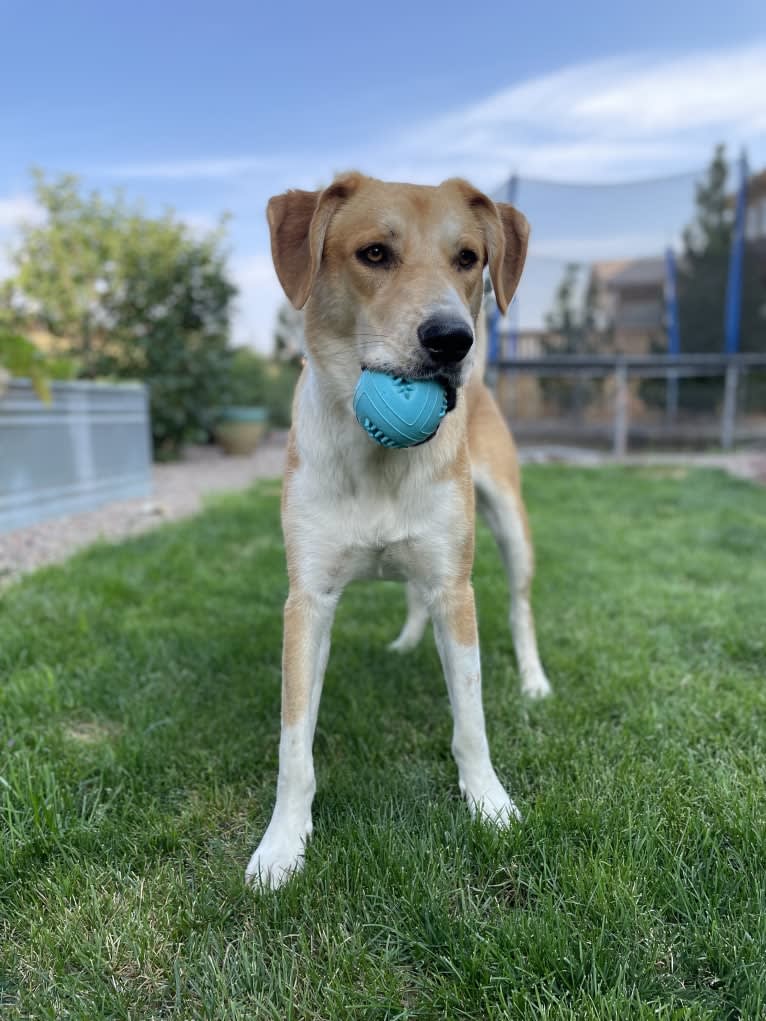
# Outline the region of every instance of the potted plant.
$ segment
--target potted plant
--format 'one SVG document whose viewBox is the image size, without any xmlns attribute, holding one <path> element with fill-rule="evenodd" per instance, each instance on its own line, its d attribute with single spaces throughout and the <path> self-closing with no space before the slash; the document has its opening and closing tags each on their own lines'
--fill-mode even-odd
<svg viewBox="0 0 766 1021">
<path fill-rule="evenodd" d="M 268 389 L 268 381 L 266 377 L 266 360 L 248 349 L 242 348 L 234 352 L 230 365 L 230 376 L 227 390 L 228 404 L 218 410 L 214 437 L 227 455 L 247 455 L 254 452 L 268 426 L 270 417 L 264 396 Z"/>
<path fill-rule="evenodd" d="M 231 405 L 222 408 L 218 414 L 215 435 L 217 441 L 227 455 L 248 455 L 254 452 L 268 426 L 268 411 L 261 406 Z"/>
</svg>

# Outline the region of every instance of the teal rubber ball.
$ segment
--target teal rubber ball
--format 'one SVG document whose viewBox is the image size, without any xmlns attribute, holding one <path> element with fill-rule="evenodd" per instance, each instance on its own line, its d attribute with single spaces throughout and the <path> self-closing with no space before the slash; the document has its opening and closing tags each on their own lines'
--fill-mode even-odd
<svg viewBox="0 0 766 1021">
<path fill-rule="evenodd" d="M 435 434 L 447 409 L 447 394 L 444 386 L 435 379 L 412 380 L 366 369 L 361 374 L 354 394 L 353 407 L 356 418 L 371 438 L 383 446 L 393 448 L 406 448 L 425 442 Z"/>
</svg>

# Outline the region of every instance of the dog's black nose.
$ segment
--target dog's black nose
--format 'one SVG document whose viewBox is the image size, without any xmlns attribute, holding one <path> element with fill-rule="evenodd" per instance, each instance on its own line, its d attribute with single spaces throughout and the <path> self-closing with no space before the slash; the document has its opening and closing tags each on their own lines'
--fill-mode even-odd
<svg viewBox="0 0 766 1021">
<path fill-rule="evenodd" d="M 473 333 L 470 327 L 463 321 L 455 318 L 446 318 L 442 316 L 434 316 L 422 322 L 418 329 L 418 336 L 422 345 L 429 353 L 432 359 L 441 364 L 459 363 L 467 354 L 473 343 Z"/>
</svg>

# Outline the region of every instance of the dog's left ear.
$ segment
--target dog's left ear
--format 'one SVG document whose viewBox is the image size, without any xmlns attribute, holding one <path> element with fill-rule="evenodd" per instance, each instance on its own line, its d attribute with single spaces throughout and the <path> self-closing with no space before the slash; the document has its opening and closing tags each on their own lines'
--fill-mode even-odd
<svg viewBox="0 0 766 1021">
<path fill-rule="evenodd" d="M 530 228 L 525 216 L 510 204 L 493 202 L 490 198 L 465 181 L 457 179 L 453 182 L 460 188 L 470 207 L 478 216 L 482 222 L 488 254 L 488 265 L 498 307 L 502 313 L 506 312 L 518 285 L 526 258 Z"/>
<path fill-rule="evenodd" d="M 525 264 L 530 230 L 530 226 L 524 215 L 512 205 L 504 203 L 493 203 L 502 228 L 503 245 L 489 243 L 489 267 L 497 304 L 504 315 L 516 291 Z"/>
<path fill-rule="evenodd" d="M 326 233 L 333 215 L 340 204 L 348 198 L 359 185 L 360 175 L 352 173 L 338 178 L 324 190 L 311 192 L 299 190 L 291 190 L 271 198 L 267 206 L 267 217 L 270 230 L 272 258 L 278 278 L 288 298 L 296 309 L 302 309 L 309 297 L 319 270 Z"/>
</svg>

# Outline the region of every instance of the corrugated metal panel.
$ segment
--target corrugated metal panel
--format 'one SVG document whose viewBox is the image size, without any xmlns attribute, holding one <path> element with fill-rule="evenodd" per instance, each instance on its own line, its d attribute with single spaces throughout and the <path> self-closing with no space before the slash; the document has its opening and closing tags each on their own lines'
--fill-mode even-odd
<svg viewBox="0 0 766 1021">
<path fill-rule="evenodd" d="M 108 501 L 145 496 L 151 492 L 151 460 L 147 388 L 137 384 L 118 385 L 83 382 L 53 383 L 51 405 L 42 404 L 26 380 L 13 380 L 0 398 L 0 531 L 6 531 L 60 515 L 93 508 Z"/>
</svg>

